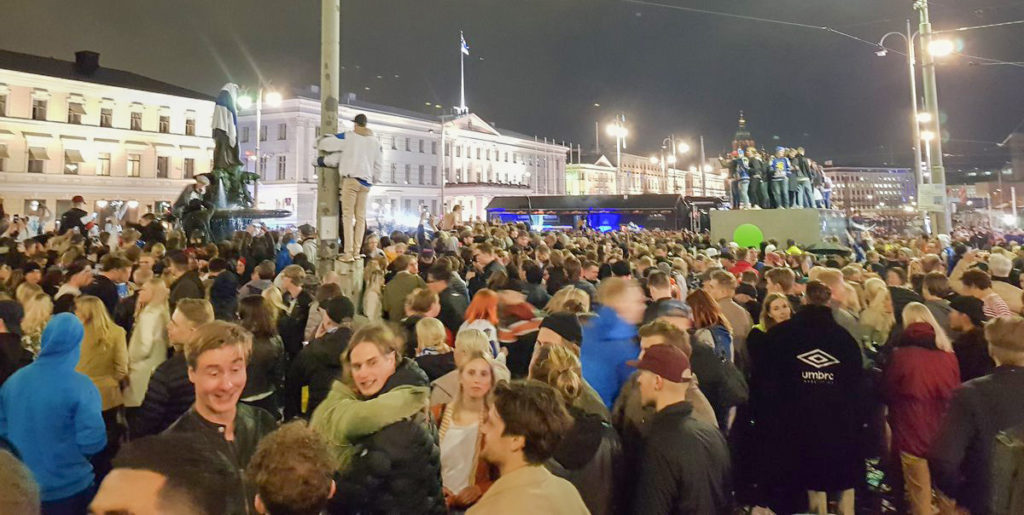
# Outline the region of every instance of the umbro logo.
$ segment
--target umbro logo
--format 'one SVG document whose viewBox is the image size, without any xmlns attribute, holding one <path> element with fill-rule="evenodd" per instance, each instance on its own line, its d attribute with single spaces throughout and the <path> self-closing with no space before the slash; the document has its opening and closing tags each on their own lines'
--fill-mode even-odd
<svg viewBox="0 0 1024 515">
<path fill-rule="evenodd" d="M 814 350 L 798 355 L 797 359 L 817 369 L 819 369 L 835 365 L 841 363 L 838 359 L 831 355 L 819 349 L 814 349 Z"/>
</svg>

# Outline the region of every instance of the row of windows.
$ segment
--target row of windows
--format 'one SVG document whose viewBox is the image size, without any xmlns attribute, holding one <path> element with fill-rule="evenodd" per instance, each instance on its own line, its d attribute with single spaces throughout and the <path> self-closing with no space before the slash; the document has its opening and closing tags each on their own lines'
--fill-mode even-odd
<svg viewBox="0 0 1024 515">
<path fill-rule="evenodd" d="M 455 157 L 463 157 L 463 152 L 466 158 L 473 158 L 473 152 L 475 149 L 475 159 L 480 160 L 504 162 L 510 162 L 510 158 L 513 164 L 525 164 L 533 167 L 535 163 L 541 167 L 545 166 L 545 161 L 538 157 L 530 155 L 524 157 L 518 153 L 506 151 L 503 152 L 496 149 L 484 149 L 480 147 L 475 147 L 458 145 L 454 147 L 455 149 Z M 449 151 L 447 148 L 445 156 L 449 156 Z"/>
<path fill-rule="evenodd" d="M 87 114 L 83 103 L 70 101 L 68 105 L 66 121 L 70 124 L 82 125 L 83 116 Z M 31 116 L 33 120 L 47 121 L 48 99 L 33 99 Z M 100 108 L 99 127 L 113 128 L 113 108 L 107 107 Z M 131 111 L 129 129 L 142 131 L 142 111 Z M 170 115 L 160 115 L 158 122 L 158 133 L 170 133 Z M 195 118 L 190 116 L 185 119 L 185 135 L 195 135 L 196 127 Z M 0 116 L 7 116 L 7 95 L 0 95 Z"/>
<path fill-rule="evenodd" d="M 287 139 L 287 123 L 279 123 L 277 129 L 277 140 L 282 141 Z M 241 129 L 240 143 L 248 143 L 250 139 L 250 126 L 243 126 Z M 259 135 L 260 141 L 267 141 L 268 137 L 268 128 L 265 124 L 260 127 L 260 133 Z"/>
<path fill-rule="evenodd" d="M 281 181 L 286 179 L 287 164 L 286 155 L 278 155 L 277 159 L 276 180 Z M 266 173 L 268 156 L 262 156 L 259 161 L 258 171 L 257 173 L 263 181 L 269 180 Z"/>
<path fill-rule="evenodd" d="M 27 154 L 27 173 L 44 173 L 45 164 L 49 159 L 45 152 L 32 147 Z M 78 175 L 79 169 L 83 161 L 80 152 L 73 150 L 65 150 L 63 175 Z M 130 177 L 141 177 L 142 154 L 127 154 L 125 176 Z M 98 153 L 96 161 L 95 176 L 111 176 L 111 153 Z M 157 156 L 157 167 L 156 174 L 157 178 L 169 178 L 169 156 Z M 183 158 L 183 173 L 185 178 L 193 178 L 195 171 L 195 158 Z M 0 157 L 0 172 L 6 171 L 6 159 Z"/>
</svg>

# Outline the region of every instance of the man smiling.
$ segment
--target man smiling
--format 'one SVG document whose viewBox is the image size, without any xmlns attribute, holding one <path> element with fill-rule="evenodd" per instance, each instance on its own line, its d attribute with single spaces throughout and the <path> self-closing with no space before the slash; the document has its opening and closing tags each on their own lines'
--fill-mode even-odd
<svg viewBox="0 0 1024 515">
<path fill-rule="evenodd" d="M 243 473 L 260 439 L 275 428 L 275 421 L 272 415 L 262 409 L 237 403 L 246 382 L 246 366 L 252 346 L 252 335 L 238 325 L 221 321 L 213 321 L 199 327 L 185 344 L 185 358 L 188 365 L 188 376 L 195 388 L 195 404 L 167 430 L 168 434 L 189 433 L 200 439 L 210 455 L 215 455 L 230 465 L 235 474 L 236 487 L 231 492 L 239 492 L 229 502 L 229 513 L 251 513 L 254 492 L 246 492 Z"/>
</svg>

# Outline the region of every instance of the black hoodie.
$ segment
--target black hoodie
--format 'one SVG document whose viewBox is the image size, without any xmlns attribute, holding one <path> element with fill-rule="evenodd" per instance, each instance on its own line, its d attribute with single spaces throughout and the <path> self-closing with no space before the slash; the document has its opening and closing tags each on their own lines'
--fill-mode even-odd
<svg viewBox="0 0 1024 515">
<path fill-rule="evenodd" d="M 573 426 L 564 436 L 553 456 L 544 464 L 553 474 L 569 481 L 576 487 L 588 509 L 593 515 L 603 515 L 623 512 L 619 505 L 622 500 L 619 487 L 622 483 L 623 460 L 621 443 L 618 435 L 612 426 L 597 415 L 584 412 L 570 405 L 568 409 L 574 420 Z"/>
</svg>

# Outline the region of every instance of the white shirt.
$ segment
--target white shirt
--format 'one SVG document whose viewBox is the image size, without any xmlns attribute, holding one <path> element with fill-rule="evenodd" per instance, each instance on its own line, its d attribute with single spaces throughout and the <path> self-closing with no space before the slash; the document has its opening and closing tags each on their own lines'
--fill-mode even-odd
<svg viewBox="0 0 1024 515">
<path fill-rule="evenodd" d="M 474 465 L 474 458 L 477 451 L 476 447 L 477 443 L 478 423 L 466 426 L 458 426 L 453 423 L 447 430 L 444 437 L 440 443 L 440 457 L 441 461 L 443 486 L 452 492 L 457 494 L 469 485 L 471 475 L 475 474 Z"/>
</svg>

